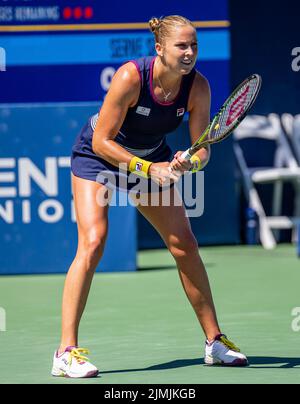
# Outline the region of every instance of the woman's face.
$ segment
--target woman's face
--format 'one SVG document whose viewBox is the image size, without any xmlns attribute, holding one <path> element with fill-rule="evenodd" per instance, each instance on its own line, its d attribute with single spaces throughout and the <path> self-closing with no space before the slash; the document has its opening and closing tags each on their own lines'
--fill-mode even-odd
<svg viewBox="0 0 300 404">
<path fill-rule="evenodd" d="M 158 54 L 163 57 L 164 64 L 168 66 L 170 70 L 182 75 L 188 74 L 191 71 L 195 64 L 197 59 L 197 39 L 196 30 L 189 25 L 183 25 L 185 26 L 176 27 L 165 40 L 165 43 L 156 47 Z"/>
</svg>

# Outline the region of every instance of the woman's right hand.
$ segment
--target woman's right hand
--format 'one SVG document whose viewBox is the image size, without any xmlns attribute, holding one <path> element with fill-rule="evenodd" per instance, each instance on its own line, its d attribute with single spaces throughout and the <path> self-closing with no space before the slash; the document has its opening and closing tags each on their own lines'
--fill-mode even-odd
<svg viewBox="0 0 300 404">
<path fill-rule="evenodd" d="M 152 163 L 149 169 L 148 173 L 150 178 L 161 186 L 166 186 L 174 182 L 178 182 L 178 181 L 181 176 L 181 172 L 177 171 L 171 171 L 169 162 L 160 162 L 158 163 Z"/>
</svg>

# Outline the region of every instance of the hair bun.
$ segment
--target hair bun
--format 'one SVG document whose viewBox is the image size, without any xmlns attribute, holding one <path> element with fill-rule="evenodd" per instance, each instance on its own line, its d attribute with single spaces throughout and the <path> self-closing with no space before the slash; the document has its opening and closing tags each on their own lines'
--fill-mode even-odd
<svg viewBox="0 0 300 404">
<path fill-rule="evenodd" d="M 154 17 L 149 20 L 150 31 L 151 30 L 154 34 L 156 30 L 158 30 L 161 24 L 161 19 L 155 18 L 157 17 Z"/>
</svg>

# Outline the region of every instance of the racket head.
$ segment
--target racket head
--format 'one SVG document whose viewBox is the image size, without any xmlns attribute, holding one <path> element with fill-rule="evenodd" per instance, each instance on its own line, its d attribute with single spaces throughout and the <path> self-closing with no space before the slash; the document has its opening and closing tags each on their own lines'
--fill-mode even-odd
<svg viewBox="0 0 300 404">
<path fill-rule="evenodd" d="M 255 101 L 260 90 L 262 79 L 258 74 L 253 74 L 243 81 L 233 92 L 227 99 L 220 110 L 211 123 L 209 131 L 207 135 L 207 141 L 212 144 L 221 141 L 231 133 L 242 121 L 245 117 Z"/>
<path fill-rule="evenodd" d="M 213 144 L 223 140 L 240 124 L 247 114 L 255 101 L 260 90 L 262 81 L 261 76 L 257 74 L 253 74 L 244 80 L 231 94 L 226 100 L 221 108 L 196 143 L 189 149 L 189 153 L 192 154 L 201 148 L 205 144 Z"/>
</svg>

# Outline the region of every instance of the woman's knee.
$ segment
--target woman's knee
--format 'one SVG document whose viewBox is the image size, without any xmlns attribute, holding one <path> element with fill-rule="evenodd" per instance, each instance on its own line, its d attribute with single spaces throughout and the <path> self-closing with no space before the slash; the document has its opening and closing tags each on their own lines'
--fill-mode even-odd
<svg viewBox="0 0 300 404">
<path fill-rule="evenodd" d="M 192 232 L 188 230 L 178 236 L 172 235 L 169 240 L 168 247 L 169 250 L 172 255 L 175 259 L 186 257 L 189 255 L 193 254 L 198 253 L 198 243 L 195 237 Z"/>
<path fill-rule="evenodd" d="M 81 236 L 80 246 L 81 255 L 84 255 L 87 260 L 92 263 L 97 263 L 103 254 L 104 249 L 107 236 L 107 230 L 100 231 L 97 229 L 90 229 L 87 233 Z"/>
</svg>

